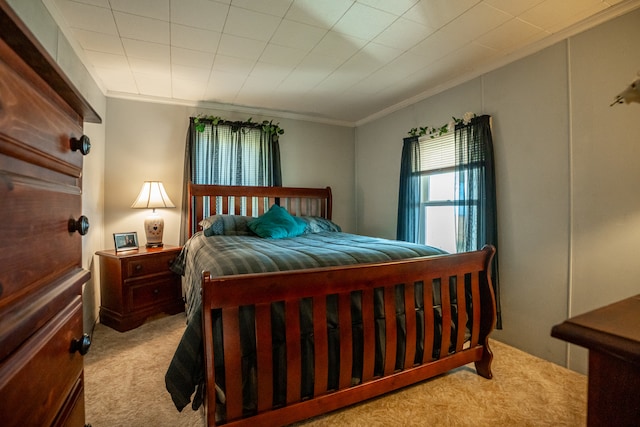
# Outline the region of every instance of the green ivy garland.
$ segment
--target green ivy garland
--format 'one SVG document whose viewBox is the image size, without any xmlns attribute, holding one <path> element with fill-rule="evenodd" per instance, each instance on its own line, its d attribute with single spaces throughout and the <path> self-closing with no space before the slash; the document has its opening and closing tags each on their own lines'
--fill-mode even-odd
<svg viewBox="0 0 640 427">
<path fill-rule="evenodd" d="M 461 123 L 468 124 L 472 118 L 476 117 L 476 114 L 467 112 L 461 120 L 457 118 L 452 116 L 452 121 L 446 124 L 439 127 L 433 127 L 427 126 L 409 129 L 411 130 L 407 133 L 411 136 L 415 136 L 419 137 L 424 136 L 428 136 L 431 138 L 439 137 L 455 129 L 455 125 Z"/>
<path fill-rule="evenodd" d="M 232 127 L 232 131 L 237 131 L 245 127 L 261 127 L 264 132 L 272 136 L 276 141 L 279 136 L 284 134 L 284 130 L 279 125 L 279 123 L 272 123 L 274 122 L 265 120 L 261 123 L 253 122 L 251 117 L 245 121 L 233 121 L 225 120 L 218 116 L 200 114 L 192 118 L 195 127 L 198 132 L 204 132 L 205 128 L 205 122 L 211 122 L 212 125 L 228 125 Z"/>
</svg>

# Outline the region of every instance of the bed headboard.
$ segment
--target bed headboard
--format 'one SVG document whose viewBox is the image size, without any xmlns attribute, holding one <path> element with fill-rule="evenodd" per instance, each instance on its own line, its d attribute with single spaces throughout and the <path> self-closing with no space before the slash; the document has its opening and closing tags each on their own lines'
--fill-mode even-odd
<svg viewBox="0 0 640 427">
<path fill-rule="evenodd" d="M 217 214 L 228 214 L 252 216 L 259 216 L 268 210 L 273 204 L 277 204 L 285 208 L 290 214 L 298 216 L 316 216 L 331 219 L 332 215 L 332 195 L 330 187 L 320 188 L 277 187 L 249 186 L 205 185 L 189 183 L 189 198 L 190 202 L 189 223 L 190 236 L 200 229 L 199 222 L 207 216 Z"/>
</svg>

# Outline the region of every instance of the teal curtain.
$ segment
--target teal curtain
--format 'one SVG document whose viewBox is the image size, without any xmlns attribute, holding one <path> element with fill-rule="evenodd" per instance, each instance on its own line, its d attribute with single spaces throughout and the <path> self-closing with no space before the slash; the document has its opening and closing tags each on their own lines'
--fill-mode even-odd
<svg viewBox="0 0 640 427">
<path fill-rule="evenodd" d="M 397 239 L 399 240 L 418 243 L 419 239 L 420 202 L 421 192 L 420 165 L 420 149 L 418 137 L 409 137 L 404 139 L 401 160 L 397 225 Z"/>
<path fill-rule="evenodd" d="M 498 264 L 498 236 L 495 168 L 493 144 L 491 129 L 491 116 L 483 115 L 472 119 L 468 124 L 458 123 L 455 129 L 455 146 L 456 158 L 455 162 L 457 215 L 457 252 L 463 252 L 481 249 L 485 244 L 490 244 L 496 247 L 496 254 L 493 261 L 492 270 L 492 277 L 496 300 L 497 310 L 497 328 L 502 329 L 502 323 L 500 303 Z"/>
<path fill-rule="evenodd" d="M 197 130 L 193 118 L 191 118 L 186 140 L 183 199 L 183 208 L 181 226 L 181 244 L 185 243 L 189 235 L 188 224 L 189 201 L 188 196 L 188 183 L 206 184 L 257 186 L 282 186 L 280 155 L 278 136 L 265 132 L 260 124 L 249 122 L 220 122 L 214 125 L 212 121 L 199 119 L 199 123 L 204 125 L 204 131 Z"/>
</svg>

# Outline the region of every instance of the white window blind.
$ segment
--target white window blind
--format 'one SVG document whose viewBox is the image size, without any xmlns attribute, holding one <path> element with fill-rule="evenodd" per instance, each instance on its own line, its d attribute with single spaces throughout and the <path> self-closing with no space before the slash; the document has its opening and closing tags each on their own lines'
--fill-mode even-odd
<svg viewBox="0 0 640 427">
<path fill-rule="evenodd" d="M 433 138 L 429 137 L 424 137 L 419 140 L 420 148 L 420 170 L 424 172 L 427 171 L 435 171 L 443 169 L 451 168 L 455 166 L 455 133 L 452 131 L 445 134 Z"/>
</svg>

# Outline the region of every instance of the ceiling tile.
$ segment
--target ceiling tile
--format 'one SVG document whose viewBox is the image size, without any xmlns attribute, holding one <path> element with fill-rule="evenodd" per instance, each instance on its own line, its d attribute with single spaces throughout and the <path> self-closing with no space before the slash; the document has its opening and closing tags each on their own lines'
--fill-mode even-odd
<svg viewBox="0 0 640 427">
<path fill-rule="evenodd" d="M 242 76 L 235 73 L 230 73 L 214 70 L 211 74 L 208 84 L 205 90 L 205 99 L 211 100 L 217 102 L 232 102 L 245 81 L 246 76 Z"/>
<path fill-rule="evenodd" d="M 90 5 L 102 7 L 106 8 L 110 8 L 109 0 L 73 0 L 77 2 Z M 67 1 L 65 0 L 56 0 L 57 3 L 60 3 L 62 1 Z"/>
<path fill-rule="evenodd" d="M 340 20 L 336 23 L 332 29 L 338 32 L 365 39 L 370 39 L 378 35 L 396 20 L 397 16 L 371 7 L 356 3 L 348 10 Z"/>
<path fill-rule="evenodd" d="M 442 29 L 432 34 L 409 50 L 412 54 L 423 56 L 427 58 L 431 61 L 435 61 L 460 48 L 469 42 L 463 37 L 458 37 L 445 33 Z"/>
<path fill-rule="evenodd" d="M 309 54 L 298 64 L 295 70 L 318 74 L 324 78 L 340 66 L 344 62 L 339 58 L 317 54 Z"/>
<path fill-rule="evenodd" d="M 323 29 L 309 25 L 304 24 L 285 19 L 279 26 L 271 40 L 272 43 L 304 50 L 308 52 L 323 38 L 327 31 Z"/>
<path fill-rule="evenodd" d="M 140 74 L 151 75 L 168 79 L 172 78 L 171 77 L 171 65 L 167 62 L 161 63 L 154 61 L 147 60 L 139 58 L 130 58 L 129 62 L 131 66 L 131 69 L 134 74 Z"/>
<path fill-rule="evenodd" d="M 424 25 L 404 18 L 400 18 L 392 24 L 375 38 L 374 41 L 380 44 L 405 50 L 410 48 L 435 31 Z"/>
<path fill-rule="evenodd" d="M 408 19 L 421 23 L 432 29 L 436 29 L 440 28 L 457 17 L 461 15 L 470 8 L 479 3 L 479 0 L 458 0 L 454 1 L 448 0 L 422 0 L 402 16 Z"/>
<path fill-rule="evenodd" d="M 392 61 L 403 53 L 402 50 L 386 46 L 372 42 L 366 45 L 361 51 L 361 53 L 369 56 L 374 59 L 379 66 L 377 68 Z"/>
<path fill-rule="evenodd" d="M 207 0 L 180 0 L 171 2 L 171 18 L 173 23 L 214 31 L 222 31 L 229 10 L 229 6 L 221 3 Z"/>
<path fill-rule="evenodd" d="M 391 1 L 385 0 L 357 0 L 358 2 L 368 6 L 388 12 L 399 16 L 403 14 L 413 7 L 419 0 L 395 0 Z"/>
<path fill-rule="evenodd" d="M 221 33 L 214 31 L 207 30 L 176 24 L 171 24 L 171 45 L 173 46 L 206 52 L 215 53 L 218 47 Z"/>
<path fill-rule="evenodd" d="M 502 25 L 476 39 L 477 43 L 505 52 L 510 52 L 518 46 L 524 43 L 529 43 L 549 35 L 549 34 L 540 28 L 532 25 L 517 18 L 508 21 Z"/>
<path fill-rule="evenodd" d="M 285 16 L 285 18 L 293 21 L 327 29 L 332 28 L 335 24 L 353 4 L 354 0 L 325 0 L 321 1 L 315 0 L 296 0 L 291 7 Z"/>
<path fill-rule="evenodd" d="M 288 67 L 281 67 L 271 64 L 262 63 L 258 62 L 246 80 L 244 87 L 257 87 L 268 86 L 277 87 L 290 73 L 292 69 Z"/>
<path fill-rule="evenodd" d="M 340 68 L 333 72 L 313 88 L 310 92 L 319 96 L 323 93 L 328 93 L 338 95 L 357 83 L 362 79 L 362 75 L 354 72 L 350 72 L 346 69 Z"/>
<path fill-rule="evenodd" d="M 203 99 L 204 94 L 206 87 L 201 84 L 195 84 L 191 81 L 187 80 L 183 80 L 174 78 L 171 85 L 172 91 L 172 97 L 177 99 L 197 101 Z"/>
<path fill-rule="evenodd" d="M 367 40 L 362 39 L 331 31 L 330 30 L 314 48 L 313 47 L 312 53 L 338 58 L 344 61 L 352 56 L 367 44 Z"/>
<path fill-rule="evenodd" d="M 171 76 L 169 75 L 148 74 L 133 72 L 136 84 L 141 94 L 162 97 L 172 97 L 172 89 Z"/>
<path fill-rule="evenodd" d="M 108 53 L 119 55 L 124 55 L 124 50 L 120 38 L 115 35 L 109 35 L 92 31 L 78 29 L 74 29 L 73 33 L 83 49 Z"/>
<path fill-rule="evenodd" d="M 307 51 L 299 49 L 277 45 L 269 42 L 260 57 L 260 61 L 262 62 L 274 64 L 279 64 L 292 67 L 296 65 L 307 55 Z"/>
<path fill-rule="evenodd" d="M 162 62 L 169 61 L 170 55 L 170 49 L 169 45 L 148 42 L 137 40 L 123 38 L 122 40 L 127 56 L 153 60 Z"/>
<path fill-rule="evenodd" d="M 479 4 L 468 10 L 460 16 L 453 20 L 442 29 L 448 37 L 454 38 L 458 38 L 462 37 L 468 41 L 473 40 L 482 35 L 508 21 L 512 16 L 504 12 L 482 3 Z"/>
<path fill-rule="evenodd" d="M 85 53 L 95 68 L 109 69 L 116 70 L 129 69 L 129 63 L 126 56 L 109 53 L 93 51 L 86 51 Z"/>
<path fill-rule="evenodd" d="M 294 0 L 262 0 L 258 1 L 252 0 L 232 0 L 232 6 L 238 7 L 276 16 L 280 17 L 284 17 Z"/>
<path fill-rule="evenodd" d="M 95 70 L 102 81 L 108 88 L 110 92 L 134 93 L 135 94 L 139 93 L 137 85 L 131 72 L 129 69 L 121 69 L 115 70 L 111 68 L 107 69 L 97 68 Z"/>
<path fill-rule="evenodd" d="M 545 0 L 520 0 L 516 1 L 512 0 L 483 0 L 485 3 L 503 11 L 512 15 L 513 16 L 517 16 L 526 11 L 539 4 Z"/>
<path fill-rule="evenodd" d="M 232 74 L 236 74 L 245 77 L 250 73 L 254 66 L 256 61 L 250 59 L 227 56 L 219 54 L 215 56 L 213 67 L 214 71 L 222 72 Z"/>
<path fill-rule="evenodd" d="M 423 58 L 417 57 L 409 53 L 404 53 L 381 67 L 357 85 L 354 85 L 354 89 L 364 93 L 373 93 L 370 89 L 366 89 L 367 86 L 376 86 L 378 91 L 391 85 L 422 69 L 427 65 L 427 61 Z"/>
<path fill-rule="evenodd" d="M 175 47 L 171 47 L 171 63 L 174 64 L 194 67 L 211 69 L 213 63 L 214 55 L 199 51 Z"/>
<path fill-rule="evenodd" d="M 347 76 L 355 75 L 362 79 L 381 67 L 381 64 L 377 58 L 369 53 L 364 51 L 360 51 L 340 66 L 335 72 L 343 74 Z"/>
<path fill-rule="evenodd" d="M 77 29 L 81 29 L 114 35 L 118 35 L 118 33 L 112 13 L 110 9 L 88 5 L 67 0 L 58 0 L 57 4 L 71 28 Z"/>
<path fill-rule="evenodd" d="M 172 79 L 180 79 L 180 80 L 197 82 L 203 85 L 208 82 L 211 70 L 210 68 L 204 68 L 194 67 L 176 64 L 171 64 L 171 73 Z"/>
<path fill-rule="evenodd" d="M 260 57 L 267 43 L 259 41 L 227 34 L 223 34 L 220 41 L 217 53 L 224 55 L 256 60 Z"/>
<path fill-rule="evenodd" d="M 245 37 L 262 41 L 268 41 L 275 31 L 280 23 L 281 18 L 275 16 L 231 6 L 224 28 L 225 33 L 241 37 Z"/>
<path fill-rule="evenodd" d="M 278 87 L 278 89 L 285 90 L 301 91 L 304 93 L 316 85 L 329 75 L 329 71 L 316 70 L 305 68 L 297 68 L 290 73 L 287 77 Z"/>
<path fill-rule="evenodd" d="M 551 32 L 555 32 L 559 30 L 560 26 L 564 27 L 575 23 L 594 13 L 606 8 L 607 5 L 599 0 L 546 0 L 520 15 L 520 18 L 532 24 L 540 27 Z"/>
<path fill-rule="evenodd" d="M 113 12 L 120 37 L 145 41 L 155 43 L 170 44 L 170 26 L 168 22 L 120 12 Z"/>
<path fill-rule="evenodd" d="M 129 0 L 109 0 L 110 5 L 113 10 L 137 15 L 160 20 L 169 21 L 170 17 L 170 0 L 137 0 L 133 1 Z"/>
</svg>

